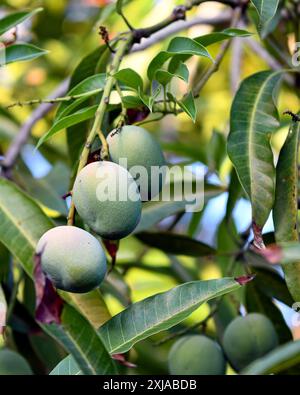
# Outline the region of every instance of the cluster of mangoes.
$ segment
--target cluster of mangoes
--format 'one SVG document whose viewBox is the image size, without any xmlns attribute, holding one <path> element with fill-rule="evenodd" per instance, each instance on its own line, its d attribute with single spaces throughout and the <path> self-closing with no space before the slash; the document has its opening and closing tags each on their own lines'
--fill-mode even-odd
<svg viewBox="0 0 300 395">
<path fill-rule="evenodd" d="M 140 220 L 143 201 L 151 199 L 160 192 L 163 183 L 161 179 L 153 192 L 151 176 L 151 169 L 155 166 L 161 169 L 165 164 L 164 155 L 158 143 L 145 129 L 135 126 L 125 126 L 120 129 L 111 131 L 107 139 L 111 161 L 99 161 L 88 164 L 78 174 L 74 184 L 72 195 L 77 212 L 83 221 L 93 233 L 109 240 L 119 240 L 133 232 Z M 56 288 L 71 292 L 85 293 L 100 285 L 106 274 L 106 255 L 99 241 L 90 233 L 74 226 L 60 226 L 47 231 L 39 240 L 36 251 L 41 257 L 42 270 L 49 276 Z M 143 166 L 147 174 L 138 178 L 135 173 L 131 175 L 131 170 L 136 166 Z M 119 166 L 118 162 L 123 159 L 127 160 L 126 167 Z M 148 193 L 141 196 L 140 191 L 149 191 Z M 110 190 L 106 195 L 105 184 Z"/>
<path fill-rule="evenodd" d="M 254 361 L 264 356 L 278 345 L 278 338 L 272 322 L 262 314 L 252 313 L 244 317 L 240 316 L 234 319 L 226 328 L 222 341 L 222 347 L 215 341 L 203 335 L 195 335 L 185 336 L 176 341 L 172 347 L 169 354 L 169 368 L 170 374 L 177 375 L 224 375 L 226 370 L 226 358 L 235 371 L 239 372 Z"/>
</svg>

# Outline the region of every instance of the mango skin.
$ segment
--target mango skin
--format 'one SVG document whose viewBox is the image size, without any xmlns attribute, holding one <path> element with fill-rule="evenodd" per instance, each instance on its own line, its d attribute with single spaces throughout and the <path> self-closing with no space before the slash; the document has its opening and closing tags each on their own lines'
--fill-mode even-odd
<svg viewBox="0 0 300 395">
<path fill-rule="evenodd" d="M 86 293 L 99 286 L 105 276 L 107 268 L 106 257 L 103 249 L 98 240 L 89 233 L 82 229 L 72 226 L 59 226 L 48 231 L 42 236 L 37 245 L 36 252 L 41 254 L 41 263 L 43 271 L 47 274 L 56 288 L 70 292 L 77 293 Z"/>
<path fill-rule="evenodd" d="M 19 354 L 18 353 L 8 349 L 1 349 L 0 352 L 0 375 L 32 375 L 33 373 L 29 365 L 25 359 Z"/>
<path fill-rule="evenodd" d="M 164 184 L 165 174 L 161 175 L 159 178 L 158 183 L 154 182 L 155 179 L 151 177 L 151 166 L 157 166 L 161 168 L 167 165 L 163 153 L 159 144 L 148 131 L 141 127 L 130 125 L 122 127 L 119 131 L 114 130 L 108 135 L 107 140 L 109 147 L 109 151 L 112 161 L 121 165 L 120 159 L 125 158 L 127 159 L 127 170 L 129 170 L 136 181 L 140 188 L 141 196 L 143 201 L 150 200 L 159 194 Z M 146 169 L 147 173 L 137 178 L 134 170 L 134 166 L 142 166 Z M 151 188 L 152 180 L 153 181 L 152 190 Z"/>
<path fill-rule="evenodd" d="M 174 343 L 170 351 L 168 361 L 170 375 L 224 375 L 226 368 L 226 362 L 221 348 L 216 342 L 205 336 L 199 335 L 192 335 L 190 336 L 184 336 Z"/>
<path fill-rule="evenodd" d="M 82 169 L 75 180 L 73 191 L 73 199 L 76 209 L 83 220 L 93 231 L 104 238 L 112 240 L 118 240 L 132 233 L 139 221 L 141 216 L 141 199 L 139 194 L 137 185 L 127 170 L 112 162 L 104 161 L 91 163 Z M 125 192 L 124 198 L 119 198 L 119 192 Z M 126 193 L 127 187 L 130 192 L 130 199 Z M 111 193 L 112 199 L 110 197 Z"/>
<path fill-rule="evenodd" d="M 278 338 L 274 327 L 271 321 L 264 315 L 256 313 L 251 313 L 244 317 L 237 317 L 229 324 L 225 331 L 223 339 L 223 347 L 226 355 L 230 363 L 238 372 L 257 359 L 262 357 L 266 354 L 274 349 L 278 344 Z"/>
</svg>

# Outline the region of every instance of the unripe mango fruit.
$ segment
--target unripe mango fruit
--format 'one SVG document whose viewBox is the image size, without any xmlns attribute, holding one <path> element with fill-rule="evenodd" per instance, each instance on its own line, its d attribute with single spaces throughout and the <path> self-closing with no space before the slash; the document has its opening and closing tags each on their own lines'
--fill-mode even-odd
<svg viewBox="0 0 300 395">
<path fill-rule="evenodd" d="M 126 169 L 112 162 L 105 161 L 91 163 L 80 171 L 75 181 L 73 191 L 73 199 L 76 209 L 83 220 L 94 232 L 106 239 L 117 240 L 129 235 L 135 228 L 140 220 L 141 212 L 141 200 L 137 184 Z"/>
<path fill-rule="evenodd" d="M 106 257 L 103 249 L 98 240 L 89 233 L 82 229 L 72 226 L 59 226 L 48 231 L 42 236 L 37 245 L 36 252 L 41 254 L 41 263 L 43 271 L 47 274 L 56 288 L 70 292 L 79 293 L 83 293 L 88 292 L 100 285 L 104 278 L 107 270 Z"/>
<path fill-rule="evenodd" d="M 205 336 L 201 335 L 192 335 L 190 336 L 184 336 L 174 343 L 170 351 L 168 359 L 169 371 L 172 375 L 225 375 L 226 363 L 222 350 L 216 342 Z"/>
<path fill-rule="evenodd" d="M 138 126 L 128 125 L 118 130 L 114 130 L 108 135 L 107 140 L 109 147 L 109 151 L 112 161 L 123 166 L 123 159 L 127 159 L 126 167 L 136 181 L 139 186 L 142 200 L 146 201 L 158 195 L 161 190 L 164 183 L 164 167 L 166 164 L 164 156 L 159 144 L 148 131 Z M 151 174 L 151 167 L 155 167 L 162 172 L 157 178 Z M 135 166 L 142 166 L 145 170 L 139 173 L 139 169 Z"/>
<path fill-rule="evenodd" d="M 25 359 L 19 354 L 18 353 L 8 349 L 1 349 L 0 352 L 0 375 L 32 375 L 33 373 L 29 365 Z"/>
<path fill-rule="evenodd" d="M 223 339 L 223 346 L 226 356 L 233 367 L 238 371 L 244 368 L 252 362 L 268 353 L 278 345 L 278 338 L 274 327 L 271 321 L 264 315 L 256 313 L 251 313 L 244 317 L 237 317 L 229 324 L 225 331 Z"/>
</svg>

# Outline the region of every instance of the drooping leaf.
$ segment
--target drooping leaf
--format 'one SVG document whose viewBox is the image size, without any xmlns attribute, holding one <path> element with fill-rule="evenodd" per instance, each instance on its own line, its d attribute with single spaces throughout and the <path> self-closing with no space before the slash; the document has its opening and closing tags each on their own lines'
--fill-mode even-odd
<svg viewBox="0 0 300 395">
<path fill-rule="evenodd" d="M 19 43 L 18 44 L 14 44 L 7 47 L 5 51 L 5 64 L 10 64 L 15 62 L 32 60 L 37 58 L 48 53 L 48 51 L 39 48 L 31 44 Z"/>
<path fill-rule="evenodd" d="M 280 153 L 276 169 L 276 187 L 275 200 L 273 214 L 276 241 L 279 243 L 299 240 L 298 233 L 298 225 L 297 227 L 298 218 L 298 144 L 300 125 L 299 123 L 294 123 L 290 129 L 283 147 Z M 296 301 L 300 300 L 300 260 L 283 267 L 287 284 L 293 297 Z"/>
<path fill-rule="evenodd" d="M 177 102 L 182 109 L 192 120 L 194 122 L 196 121 L 197 111 L 194 98 L 192 92 L 189 92 L 188 94 L 183 97 L 183 99 L 177 101 Z"/>
<path fill-rule="evenodd" d="M 239 198 L 241 197 L 242 193 L 242 188 L 239 180 L 237 174 L 236 169 L 233 167 L 231 171 L 230 180 L 228 191 L 228 198 L 226 207 L 226 211 L 225 218 L 227 222 L 229 221 L 231 217 L 236 204 Z"/>
<path fill-rule="evenodd" d="M 240 285 L 237 281 L 231 278 L 224 278 L 224 279 L 204 281 L 197 281 L 183 284 L 170 290 L 170 291 L 155 295 L 140 302 L 135 303 L 119 314 L 115 316 L 100 328 L 100 334 L 110 353 L 123 353 L 129 350 L 137 342 L 163 330 L 166 330 L 179 323 L 187 317 L 201 305 L 211 299 L 239 289 Z"/>
<path fill-rule="evenodd" d="M 292 297 L 282 276 L 278 272 L 278 271 L 269 266 L 264 267 L 263 265 L 251 265 L 253 267 L 256 274 L 255 285 L 258 289 L 270 298 L 274 298 L 288 306 L 292 306 L 294 302 Z M 247 254 L 245 258 L 247 262 L 252 263 L 247 259 L 250 256 Z"/>
<path fill-rule="evenodd" d="M 32 11 L 21 11 L 9 14 L 0 20 L 0 36 L 7 32 L 7 31 L 35 15 L 43 10 L 43 8 L 38 8 Z"/>
<path fill-rule="evenodd" d="M 197 257 L 215 255 L 215 250 L 211 247 L 201 242 L 184 235 L 176 234 L 169 232 L 144 232 L 136 235 L 137 238 L 144 243 L 149 246 L 160 249 L 162 251 L 176 255 L 184 255 Z"/>
<path fill-rule="evenodd" d="M 268 217 L 273 206 L 275 187 L 275 170 L 273 162 L 273 155 L 270 144 L 271 135 L 278 125 L 277 116 L 277 110 L 274 103 L 274 91 L 280 79 L 281 72 L 264 71 L 255 74 L 244 80 L 236 95 L 231 109 L 230 128 L 230 133 L 228 139 L 228 154 L 236 169 L 240 181 L 252 204 L 252 215 L 254 223 L 260 228 L 263 227 Z"/>
<path fill-rule="evenodd" d="M 289 368 L 293 367 L 300 363 L 300 340 L 289 342 L 277 348 L 263 357 L 254 362 L 242 371 L 241 374 L 246 375 L 258 375 L 277 374 L 284 371 Z"/>
</svg>

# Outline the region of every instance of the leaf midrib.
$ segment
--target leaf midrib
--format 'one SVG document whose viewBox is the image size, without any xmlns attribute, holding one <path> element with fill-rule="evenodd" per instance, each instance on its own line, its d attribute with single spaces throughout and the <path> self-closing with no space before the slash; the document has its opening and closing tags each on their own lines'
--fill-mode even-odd
<svg viewBox="0 0 300 395">
<path fill-rule="evenodd" d="M 253 142 L 255 133 L 254 122 L 255 122 L 257 109 L 261 99 L 265 87 L 269 82 L 275 75 L 279 74 L 279 72 L 277 73 L 273 73 L 265 80 L 260 89 L 259 93 L 256 98 L 254 103 L 253 110 L 251 114 L 249 129 L 249 135 L 248 156 L 248 161 L 250 177 L 250 192 L 251 200 L 253 195 L 252 191 L 256 191 L 255 190 L 254 186 L 255 184 L 253 176 L 254 172 L 253 167 L 251 164 L 251 158 L 256 156 L 252 155 L 255 151 L 253 149 L 254 144 Z M 254 165 L 254 160 L 253 163 Z"/>
<path fill-rule="evenodd" d="M 112 354 L 117 351 L 121 348 L 123 350 L 124 346 L 126 346 L 129 344 L 135 344 L 137 339 L 139 339 L 141 335 L 145 335 L 150 332 L 154 330 L 162 324 L 168 322 L 171 318 L 176 317 L 181 313 L 185 311 L 203 303 L 210 300 L 210 299 L 215 298 L 219 296 L 219 294 L 223 294 L 225 290 L 229 292 L 231 292 L 228 290 L 234 290 L 239 285 L 233 284 L 229 286 L 228 286 L 221 291 L 220 291 L 216 294 L 212 295 L 208 298 L 206 297 L 202 300 L 191 304 L 190 307 L 184 310 L 179 310 L 174 314 L 168 316 L 165 320 L 160 322 L 161 323 L 157 323 L 150 328 L 138 335 L 134 336 L 126 341 L 121 345 L 118 345 L 120 346 L 114 348 L 110 347 L 110 354 Z M 106 325 L 106 328 L 108 337 L 109 345 L 111 346 L 110 336 L 109 331 L 108 325 Z M 120 321 L 120 326 L 122 329 L 122 325 Z"/>
</svg>

